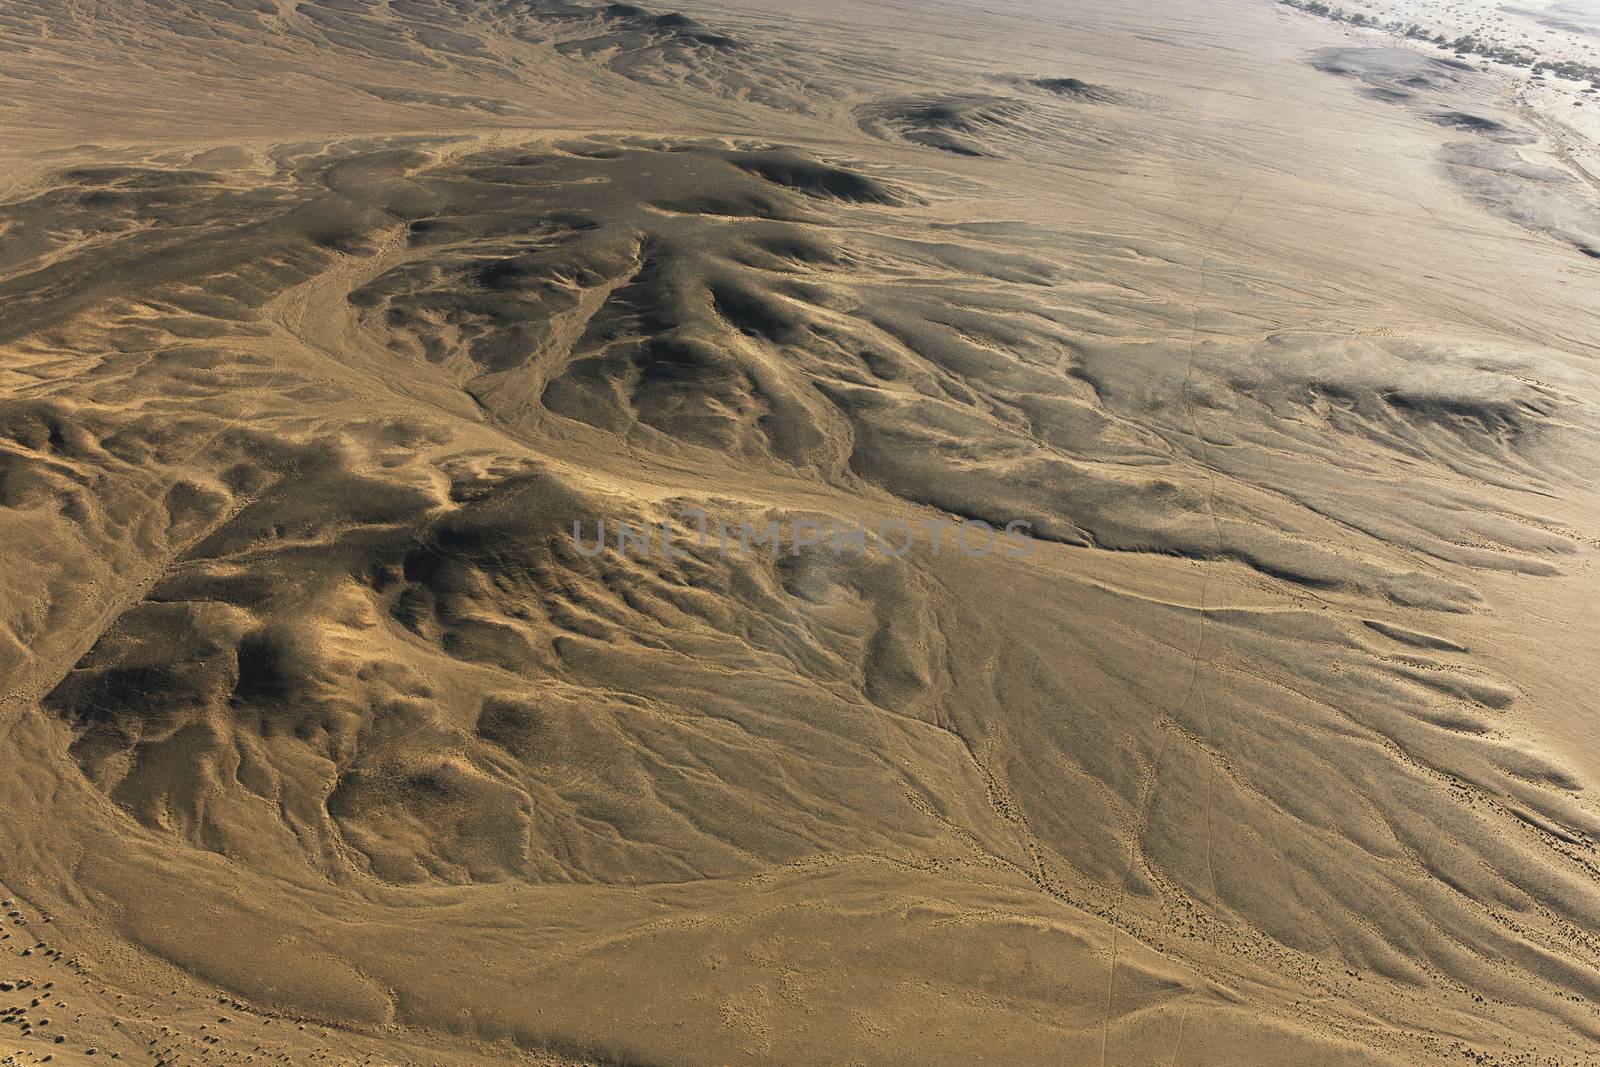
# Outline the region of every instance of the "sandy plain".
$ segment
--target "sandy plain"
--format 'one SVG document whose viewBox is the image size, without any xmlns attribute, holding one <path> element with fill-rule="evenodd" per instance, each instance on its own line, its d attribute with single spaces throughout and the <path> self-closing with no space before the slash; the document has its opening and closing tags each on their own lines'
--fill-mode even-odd
<svg viewBox="0 0 1600 1067">
<path fill-rule="evenodd" d="M 15 0 L 0 11 L 0 606 L 1 1062 L 452 1064 L 1588 1064 L 1600 1059 L 1596 506 L 1600 213 L 1580 127 L 1486 62 L 1262 1 L 698 4 L 680 10 L 499 0 Z M 671 521 L 691 507 L 727 521 L 1028 521 L 1037 538 L 1027 558 L 955 553 L 578 553 L 571 523 Z"/>
</svg>

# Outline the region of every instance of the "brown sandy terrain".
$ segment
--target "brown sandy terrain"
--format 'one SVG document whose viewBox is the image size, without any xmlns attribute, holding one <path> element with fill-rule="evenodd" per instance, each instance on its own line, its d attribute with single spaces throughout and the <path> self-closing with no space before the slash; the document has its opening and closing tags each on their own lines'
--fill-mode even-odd
<svg viewBox="0 0 1600 1067">
<path fill-rule="evenodd" d="M 1600 1061 L 1600 739 L 1596 739 L 1600 198 L 1553 131 L 1478 66 L 1257 0 L 781 5 L 732 0 L 673 10 L 515 0 L 15 0 L 0 11 L 0 534 L 5 540 L 0 722 L 0 1063 L 673 1064 L 1586 1064 Z M 1027 521 L 1030 553 L 770 551 L 579 552 L 573 522 L 684 522 L 691 507 L 728 523 Z"/>
</svg>

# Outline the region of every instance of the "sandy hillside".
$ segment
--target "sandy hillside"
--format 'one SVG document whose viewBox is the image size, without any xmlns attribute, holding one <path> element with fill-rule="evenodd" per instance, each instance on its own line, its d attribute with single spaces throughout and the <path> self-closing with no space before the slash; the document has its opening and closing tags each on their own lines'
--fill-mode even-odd
<svg viewBox="0 0 1600 1067">
<path fill-rule="evenodd" d="M 0 867 L 0 1064 L 735 1064 L 1589 1064 L 1600 1062 L 1599 572 L 1600 197 L 1579 128 L 1490 61 L 1262 0 L 697 2 L 684 10 L 523 0 L 11 0 L 0 9 Z M 901 551 L 841 551 L 802 532 L 848 523 L 946 532 Z M 598 522 L 669 525 L 674 552 L 586 547 Z M 788 539 L 742 551 L 694 539 L 691 515 Z M 950 537 L 981 522 L 1032 533 L 992 552 L 951 551 Z"/>
</svg>

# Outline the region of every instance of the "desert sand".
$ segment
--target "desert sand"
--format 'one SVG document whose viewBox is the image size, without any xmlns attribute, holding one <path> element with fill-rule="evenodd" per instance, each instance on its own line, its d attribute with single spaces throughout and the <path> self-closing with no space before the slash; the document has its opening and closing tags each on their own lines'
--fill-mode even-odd
<svg viewBox="0 0 1600 1067">
<path fill-rule="evenodd" d="M 1589 1064 L 1600 1062 L 1599 643 L 1600 193 L 1576 83 L 1546 90 L 1494 60 L 1264 0 L 710 1 L 672 8 L 503 0 L 12 0 L 0 8 L 0 707 L 0 1064 L 733 1064 Z M 689 511 L 732 525 L 1026 523 L 1028 552 L 729 550 L 688 537 Z M 679 552 L 580 551 L 572 526 L 667 522 Z M 1384 18 L 1492 19 L 1396 1 Z"/>
</svg>

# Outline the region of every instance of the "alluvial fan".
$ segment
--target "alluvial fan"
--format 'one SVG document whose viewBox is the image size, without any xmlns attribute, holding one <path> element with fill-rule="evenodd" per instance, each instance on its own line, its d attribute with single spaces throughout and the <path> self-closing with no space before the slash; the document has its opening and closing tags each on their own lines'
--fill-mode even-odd
<svg viewBox="0 0 1600 1067">
<path fill-rule="evenodd" d="M 6 128 L 0 152 L 0 602 L 0 1013 L 0 1062 L 725 1064 L 1592 1063 L 1600 1043 L 1600 752 L 1593 729 L 1600 433 L 1600 180 L 1577 130 L 1512 90 L 1500 66 L 1395 26 L 1260 0 L 886 5 L 708 0 L 683 10 L 529 0 L 19 0 L 0 13 Z"/>
</svg>

